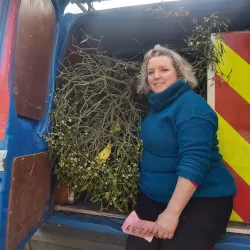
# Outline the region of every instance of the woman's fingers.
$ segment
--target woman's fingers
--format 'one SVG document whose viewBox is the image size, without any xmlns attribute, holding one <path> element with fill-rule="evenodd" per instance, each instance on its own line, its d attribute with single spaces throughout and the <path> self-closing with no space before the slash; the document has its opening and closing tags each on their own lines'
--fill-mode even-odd
<svg viewBox="0 0 250 250">
<path fill-rule="evenodd" d="M 163 239 L 169 239 L 173 237 L 173 233 L 165 232 L 164 230 L 158 229 L 154 231 L 154 234 L 156 238 Z"/>
<path fill-rule="evenodd" d="M 168 230 L 161 228 L 156 224 L 153 229 L 153 234 L 154 234 L 156 238 L 163 239 L 172 239 L 174 234 L 174 232 L 170 232 L 172 231 L 168 229 Z"/>
<path fill-rule="evenodd" d="M 163 235 L 163 239 L 168 239 L 168 235 L 170 235 L 168 233 L 164 233 Z"/>
<path fill-rule="evenodd" d="M 172 239 L 174 235 L 175 234 L 170 232 L 168 235 L 168 239 Z"/>
<path fill-rule="evenodd" d="M 162 239 L 164 234 L 164 232 L 160 230 L 159 230 L 157 234 L 158 238 Z"/>
</svg>

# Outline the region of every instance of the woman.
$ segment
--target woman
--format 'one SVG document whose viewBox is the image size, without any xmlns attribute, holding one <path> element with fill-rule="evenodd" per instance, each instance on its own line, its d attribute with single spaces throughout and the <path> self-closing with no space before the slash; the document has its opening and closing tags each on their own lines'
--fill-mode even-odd
<svg viewBox="0 0 250 250">
<path fill-rule="evenodd" d="M 210 250 L 226 229 L 233 205 L 233 198 L 236 192 L 234 180 L 222 161 L 222 157 L 219 152 L 217 136 L 218 122 L 216 114 L 204 100 L 191 89 L 197 86 L 197 81 L 190 65 L 180 55 L 173 51 L 157 45 L 145 55 L 140 77 L 139 92 L 149 93 L 150 108 L 147 115 L 143 121 L 140 136 L 144 146 L 142 158 L 140 164 L 140 178 L 139 183 L 141 194 L 135 210 L 139 218 L 144 220 L 155 221 L 154 232 L 155 236 L 151 244 L 143 239 L 128 235 L 126 250 Z"/>
</svg>

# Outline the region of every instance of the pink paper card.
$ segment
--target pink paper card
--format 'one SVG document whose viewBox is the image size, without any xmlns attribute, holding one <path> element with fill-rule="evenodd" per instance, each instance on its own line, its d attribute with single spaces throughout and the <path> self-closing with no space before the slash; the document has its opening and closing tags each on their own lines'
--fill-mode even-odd
<svg viewBox="0 0 250 250">
<path fill-rule="evenodd" d="M 130 213 L 130 214 L 126 219 L 123 225 L 122 224 L 122 229 L 124 233 L 136 236 L 142 238 L 143 238 L 149 242 L 151 242 L 154 236 L 153 233 L 153 227 L 155 223 L 155 222 L 148 221 L 139 219 L 135 211 L 134 211 Z"/>
</svg>

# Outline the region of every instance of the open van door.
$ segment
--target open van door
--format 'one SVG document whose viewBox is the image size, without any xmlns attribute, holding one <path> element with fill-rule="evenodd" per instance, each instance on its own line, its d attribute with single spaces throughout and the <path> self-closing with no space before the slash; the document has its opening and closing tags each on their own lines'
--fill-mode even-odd
<svg viewBox="0 0 250 250">
<path fill-rule="evenodd" d="M 58 63 L 58 56 L 61 52 L 57 48 L 59 24 L 58 20 L 63 13 L 65 7 L 71 0 L 1 0 L 0 5 L 0 250 L 6 250 L 23 249 L 26 243 L 41 224 L 47 219 L 49 210 L 51 179 L 51 165 L 47 151 L 47 145 L 41 136 L 46 132 L 47 128 L 50 110 L 52 105 L 53 91 Z M 77 1 L 79 5 L 87 1 Z"/>
<path fill-rule="evenodd" d="M 0 250 L 7 250 L 22 249 L 37 229 L 48 217 L 50 196 L 51 178 L 51 165 L 47 151 L 47 145 L 41 136 L 46 132 L 52 103 L 54 85 L 60 52 L 56 45 L 61 43 L 57 33 L 60 28 L 58 20 L 63 13 L 65 7 L 71 0 L 1 0 L 0 5 Z M 76 1 L 79 6 L 89 1 Z"/>
<path fill-rule="evenodd" d="M 48 157 L 46 144 L 40 136 L 47 114 L 48 83 L 55 80 L 50 78 L 56 31 L 56 13 L 54 5 L 51 0 L 1 0 L 0 5 L 0 250 L 7 250 L 22 249 L 40 224 L 47 218 L 49 205 L 50 191 L 51 165 Z"/>
</svg>

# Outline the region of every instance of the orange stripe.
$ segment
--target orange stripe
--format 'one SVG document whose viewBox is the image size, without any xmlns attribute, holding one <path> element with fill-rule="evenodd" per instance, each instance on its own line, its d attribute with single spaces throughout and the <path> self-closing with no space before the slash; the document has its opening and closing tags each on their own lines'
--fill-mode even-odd
<svg viewBox="0 0 250 250">
<path fill-rule="evenodd" d="M 225 82 L 216 74 L 215 81 L 216 81 L 215 88 L 215 93 L 216 99 L 215 108 L 218 113 L 250 144 L 250 104 L 239 95 L 230 85 Z"/>
<path fill-rule="evenodd" d="M 243 59 L 248 63 L 250 64 L 250 54 L 248 49 L 247 49 L 249 46 L 250 36 L 250 32 L 248 31 L 244 32 L 238 32 L 222 33 L 219 35 L 225 43 Z"/>
<path fill-rule="evenodd" d="M 5 132 L 8 119 L 9 100 L 9 91 L 7 87 L 5 86 L 0 86 L 0 140 L 4 140 L 5 136 Z M 7 86 L 8 81 L 7 77 L 0 75 L 0 83 L 4 85 L 5 83 Z"/>
<path fill-rule="evenodd" d="M 244 60 L 235 52 L 221 40 L 217 39 L 215 45 L 216 43 L 216 47 L 219 51 L 223 46 L 224 53 L 220 62 L 216 64 L 216 68 L 217 74 L 221 76 L 221 78 L 225 81 L 243 98 L 250 104 L 250 94 L 249 90 L 250 74 L 250 64 L 249 64 Z M 246 53 L 250 53 L 247 47 L 246 49 Z"/>
<path fill-rule="evenodd" d="M 9 96 L 8 79 L 10 75 L 11 71 L 12 59 L 14 48 L 15 36 L 17 21 L 19 1 L 11 0 L 9 4 L 9 9 L 7 14 L 6 27 L 6 31 L 3 37 L 4 37 L 2 57 L 0 64 L 0 100 L 1 104 L 0 113 L 0 140 L 4 140 L 5 136 L 6 128 L 8 120 L 9 106 L 10 101 Z"/>
<path fill-rule="evenodd" d="M 248 198 L 250 193 L 250 186 L 235 172 L 231 166 L 224 161 L 231 173 L 235 179 L 236 184 L 237 188 L 237 193 L 234 199 L 234 209 L 239 216 L 246 222 L 250 222 L 250 199 Z"/>
<path fill-rule="evenodd" d="M 250 52 L 249 48 L 250 32 L 232 32 L 229 33 L 218 34 L 222 39 L 216 41 L 216 46 L 220 46 L 222 44 L 225 50 L 222 62 L 215 66 L 219 73 L 222 70 L 225 75 L 231 71 L 229 82 L 228 83 L 224 82 L 228 80 L 226 76 L 222 76 L 223 80 L 218 76 L 215 76 L 215 84 L 214 88 L 215 92 L 215 109 L 218 114 L 219 120 L 219 127 L 218 136 L 220 143 L 220 147 L 228 168 L 234 177 L 238 190 L 234 202 L 234 211 L 239 217 L 235 219 L 241 221 L 239 218 L 246 222 L 250 222 L 250 199 L 248 199 L 250 192 L 249 158 L 250 154 L 250 96 L 249 91 L 250 69 Z"/>
</svg>

